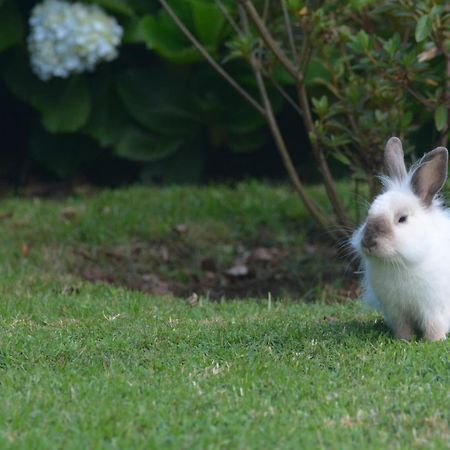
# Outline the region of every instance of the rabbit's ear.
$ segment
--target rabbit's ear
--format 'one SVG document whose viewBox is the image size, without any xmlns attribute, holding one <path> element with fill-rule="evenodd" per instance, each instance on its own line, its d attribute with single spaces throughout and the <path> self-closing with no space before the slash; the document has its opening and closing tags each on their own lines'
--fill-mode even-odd
<svg viewBox="0 0 450 450">
<path fill-rule="evenodd" d="M 407 173 L 404 161 L 404 154 L 401 141 L 398 137 L 391 137 L 387 142 L 385 147 L 384 158 L 385 171 L 389 177 L 401 181 L 406 177 Z"/>
<path fill-rule="evenodd" d="M 430 205 L 434 197 L 442 188 L 446 181 L 448 172 L 448 150 L 444 147 L 439 147 L 424 155 L 424 156 L 420 161 L 418 166 L 412 176 L 411 185 L 414 192 L 423 202 L 426 206 Z"/>
</svg>

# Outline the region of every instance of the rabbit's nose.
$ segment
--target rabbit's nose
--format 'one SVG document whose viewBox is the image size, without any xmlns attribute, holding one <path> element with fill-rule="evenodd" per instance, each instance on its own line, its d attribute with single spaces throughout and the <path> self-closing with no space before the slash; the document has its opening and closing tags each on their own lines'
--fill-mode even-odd
<svg viewBox="0 0 450 450">
<path fill-rule="evenodd" d="M 362 246 L 369 251 L 375 248 L 376 248 L 377 244 L 376 238 L 373 234 L 369 233 L 365 233 L 362 240 Z"/>
<path fill-rule="evenodd" d="M 381 236 L 387 237 L 390 232 L 390 228 L 388 223 L 385 218 L 381 217 L 373 217 L 369 219 L 364 228 L 362 240 L 362 246 L 366 249 L 370 251 L 376 248 L 378 244 L 378 238 Z"/>
</svg>

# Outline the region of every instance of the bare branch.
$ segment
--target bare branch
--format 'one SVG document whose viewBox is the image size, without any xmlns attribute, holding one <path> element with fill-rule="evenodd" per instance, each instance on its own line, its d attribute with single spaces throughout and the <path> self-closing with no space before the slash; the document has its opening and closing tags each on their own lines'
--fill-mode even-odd
<svg viewBox="0 0 450 450">
<path fill-rule="evenodd" d="M 296 83 L 300 107 L 303 112 L 304 123 L 309 135 L 316 135 L 316 130 L 313 119 L 306 87 L 304 81 L 303 74 L 297 66 L 292 63 L 284 52 L 279 46 L 265 25 L 254 6 L 252 0 L 239 0 L 257 29 L 261 37 L 271 51 L 286 70 L 293 76 Z M 339 221 L 343 225 L 350 225 L 351 223 L 337 194 L 333 178 L 324 154 L 317 141 L 310 138 L 313 155 L 316 160 L 323 179 L 328 198 Z"/>
<path fill-rule="evenodd" d="M 278 91 L 294 110 L 302 117 L 303 117 L 303 112 L 298 105 L 294 99 L 289 94 L 273 77 L 273 76 L 264 72 L 264 74 L 271 82 Z"/>
<path fill-rule="evenodd" d="M 262 115 L 265 116 L 265 111 L 257 101 L 224 70 L 214 59 L 205 48 L 187 28 L 169 4 L 164 0 L 159 0 L 162 6 L 178 27 L 211 66 L 247 101 Z"/>
<path fill-rule="evenodd" d="M 310 58 L 310 40 L 309 35 L 305 33 L 304 36 L 302 44 L 299 62 L 302 73 L 305 71 Z"/>
<path fill-rule="evenodd" d="M 226 18 L 228 22 L 233 29 L 238 35 L 243 35 L 242 31 L 225 6 L 222 2 L 221 0 L 214 0 L 214 2 L 220 10 L 225 18 Z"/>
<path fill-rule="evenodd" d="M 251 55 L 250 63 L 254 73 L 261 97 L 266 113 L 266 118 L 277 148 L 279 152 L 286 170 L 295 190 L 299 195 L 313 219 L 322 227 L 328 230 L 330 234 L 335 235 L 333 231 L 335 229 L 333 221 L 328 218 L 323 211 L 307 193 L 299 176 L 295 168 L 283 137 L 278 125 L 266 87 L 262 73 L 264 72 L 260 61 Z M 249 26 L 246 12 L 241 5 L 239 9 L 241 17 L 244 33 L 249 34 Z M 294 100 L 290 99 L 294 104 Z"/>
<path fill-rule="evenodd" d="M 256 10 L 251 0 L 239 0 L 258 30 L 261 37 L 269 48 L 274 54 L 282 65 L 298 84 L 303 81 L 303 76 L 298 67 L 293 64 L 278 44 L 274 39 Z"/>
<path fill-rule="evenodd" d="M 242 24 L 243 28 L 244 29 L 246 34 L 250 34 L 250 28 L 248 18 L 245 10 L 242 5 L 238 5 L 238 9 Z"/>
<path fill-rule="evenodd" d="M 264 23 L 268 20 L 267 19 L 269 11 L 270 4 L 270 0 L 265 0 L 263 11 L 263 15 L 262 15 Z"/>
<path fill-rule="evenodd" d="M 343 225 L 350 225 L 351 222 L 346 213 L 336 191 L 334 181 L 324 154 L 318 143 L 314 140 L 311 140 L 312 151 L 317 163 L 322 176 L 327 194 L 334 211 L 339 221 Z M 316 129 L 313 120 L 307 91 L 303 82 L 298 88 L 298 91 L 300 106 L 304 114 L 305 125 L 309 133 L 315 134 Z"/>
<path fill-rule="evenodd" d="M 445 99 L 446 107 L 448 107 L 448 102 L 450 102 L 450 53 L 446 52 L 444 54 L 446 62 L 446 86 Z M 449 126 L 449 119 L 447 119 L 447 122 L 445 127 L 441 135 L 440 144 L 444 146 L 447 146 L 448 142 Z"/>
<path fill-rule="evenodd" d="M 299 61 L 298 54 L 296 49 L 293 30 L 292 25 L 292 23 L 289 16 L 289 12 L 286 5 L 286 1 L 284 0 L 280 0 L 281 5 L 282 7 L 285 24 L 287 32 L 292 55 L 295 61 Z"/>
<path fill-rule="evenodd" d="M 254 70 L 263 105 L 258 102 L 225 71 L 220 64 L 216 62 L 206 49 L 186 27 L 166 0 L 159 0 L 162 6 L 178 27 L 211 66 L 244 98 L 262 115 L 266 118 L 286 169 L 296 190 L 299 194 L 312 217 L 322 226 L 326 228 L 333 222 L 309 196 L 305 190 L 291 159 L 282 135 L 277 123 L 264 81 L 259 61 L 255 61 L 253 55 L 251 63 Z M 285 69 L 293 76 L 298 90 L 300 106 L 297 110 L 302 110 L 307 131 L 314 134 L 315 128 L 301 71 L 287 56 L 271 35 L 255 8 L 251 0 L 238 0 L 243 7 L 239 8 L 245 32 L 249 33 L 247 13 L 258 30 L 262 39 Z M 312 142 L 313 153 L 317 161 L 324 180 L 325 187 L 332 206 L 340 223 L 345 226 L 350 223 L 345 214 L 335 190 L 333 181 L 324 154 L 316 142 Z"/>
<path fill-rule="evenodd" d="M 261 95 L 264 106 L 266 109 L 266 117 L 274 139 L 286 169 L 293 184 L 294 188 L 300 196 L 306 207 L 315 221 L 323 228 L 329 228 L 332 224 L 323 212 L 313 200 L 308 195 L 301 181 L 295 168 L 276 120 L 263 78 L 260 70 L 258 61 L 253 60 L 252 63 L 256 79 Z"/>
<path fill-rule="evenodd" d="M 413 90 L 410 86 L 406 86 L 406 90 L 419 102 L 424 106 L 430 111 L 433 111 L 434 109 L 432 102 L 424 97 L 419 93 Z"/>
</svg>

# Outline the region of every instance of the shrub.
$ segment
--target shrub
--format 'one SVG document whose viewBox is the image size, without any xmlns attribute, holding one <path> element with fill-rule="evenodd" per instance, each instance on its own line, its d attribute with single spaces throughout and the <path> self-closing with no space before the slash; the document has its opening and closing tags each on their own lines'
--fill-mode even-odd
<svg viewBox="0 0 450 450">
<path fill-rule="evenodd" d="M 262 109 L 294 185 L 313 216 L 323 227 L 334 223 L 305 192 L 300 176 L 294 169 L 282 135 L 265 92 L 267 83 L 274 84 L 299 113 L 307 129 L 312 149 L 338 223 L 345 226 L 351 222 L 336 191 L 328 164 L 328 158 L 333 157 L 348 166 L 355 178 L 368 181 L 372 196 L 377 189 L 372 177 L 381 170 L 382 148 L 387 137 L 395 134 L 404 138 L 434 122 L 427 144 L 447 142 L 450 89 L 448 82 L 450 75 L 450 14 L 448 3 L 441 1 L 383 1 L 363 0 L 310 2 L 299 0 L 260 1 L 244 0 L 233 2 L 214 0 L 234 31 L 229 43 L 228 59 L 235 58 L 245 60 L 252 69 L 259 88 L 260 99 L 256 107 Z M 168 14 L 182 30 L 183 22 L 174 7 L 177 1 L 159 0 Z M 411 151 L 415 146 L 407 140 L 407 150 Z"/>
<path fill-rule="evenodd" d="M 375 0 L 324 0 L 317 2 L 298 0 L 97 0 L 82 2 L 97 4 L 93 11 L 114 16 L 124 31 L 119 57 L 114 61 L 99 65 L 93 73 L 74 69 L 65 72 L 84 72 L 65 79 L 40 80 L 32 73 L 26 42 L 28 32 L 25 23 L 35 2 L 4 0 L 0 3 L 0 75 L 10 90 L 39 113 L 32 126 L 31 145 L 34 156 L 63 177 L 81 161 L 103 148 L 121 157 L 143 163 L 143 177 L 150 178 L 158 175 L 168 180 L 193 179 L 201 172 L 206 150 L 226 146 L 237 152 L 257 151 L 265 142 L 264 128 L 269 128 L 294 186 L 315 220 L 322 226 L 351 225 L 352 221 L 335 188 L 330 162 L 335 160 L 344 165 L 357 183 L 368 182 L 372 196 L 377 191 L 373 176 L 380 171 L 382 148 L 387 137 L 395 134 L 405 139 L 407 153 L 421 152 L 435 144 L 447 142 L 450 95 L 450 10 L 445 1 Z M 303 188 L 303 176 L 293 165 L 287 137 L 280 130 L 277 115 L 283 106 L 290 105 L 299 118 L 299 130 L 306 127 L 311 148 L 334 212 L 334 217 L 319 207 Z M 85 143 L 76 156 L 68 159 L 62 149 L 77 147 L 66 142 L 81 142 Z M 34 55 L 36 40 L 32 32 L 30 40 Z M 94 69 L 97 58 L 82 68 Z"/>
<path fill-rule="evenodd" d="M 4 0 L 0 5 L 0 76 L 9 90 L 39 114 L 33 116 L 30 138 L 30 147 L 33 158 L 60 177 L 68 176 L 81 164 L 106 151 L 115 156 L 140 163 L 142 179 L 161 179 L 167 181 L 196 181 L 202 171 L 207 150 L 226 147 L 237 153 L 254 152 L 266 143 L 266 134 L 261 132 L 266 125 L 264 119 L 248 105 L 241 102 L 238 95 L 212 71 L 195 48 L 190 45 L 167 16 L 163 14 L 157 1 L 98 0 L 90 2 L 71 2 L 48 0 L 42 3 L 24 1 Z M 183 2 L 178 11 L 210 51 L 217 55 L 231 33 L 217 7 L 206 2 L 190 0 Z M 248 69 L 240 63 L 232 63 L 233 76 L 243 81 L 250 76 Z M 281 96 L 274 91 L 269 94 L 277 110 L 282 106 Z"/>
</svg>

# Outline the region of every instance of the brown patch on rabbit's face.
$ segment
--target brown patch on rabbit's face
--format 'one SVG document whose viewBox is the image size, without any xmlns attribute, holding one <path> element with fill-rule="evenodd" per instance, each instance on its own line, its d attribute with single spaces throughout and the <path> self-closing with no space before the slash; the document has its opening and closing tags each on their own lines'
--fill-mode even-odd
<svg viewBox="0 0 450 450">
<path fill-rule="evenodd" d="M 378 253 L 382 254 L 386 253 L 386 244 L 390 239 L 392 235 L 392 227 L 389 219 L 384 216 L 369 216 L 363 230 L 363 234 L 361 243 L 365 253 L 378 255 Z"/>
</svg>

